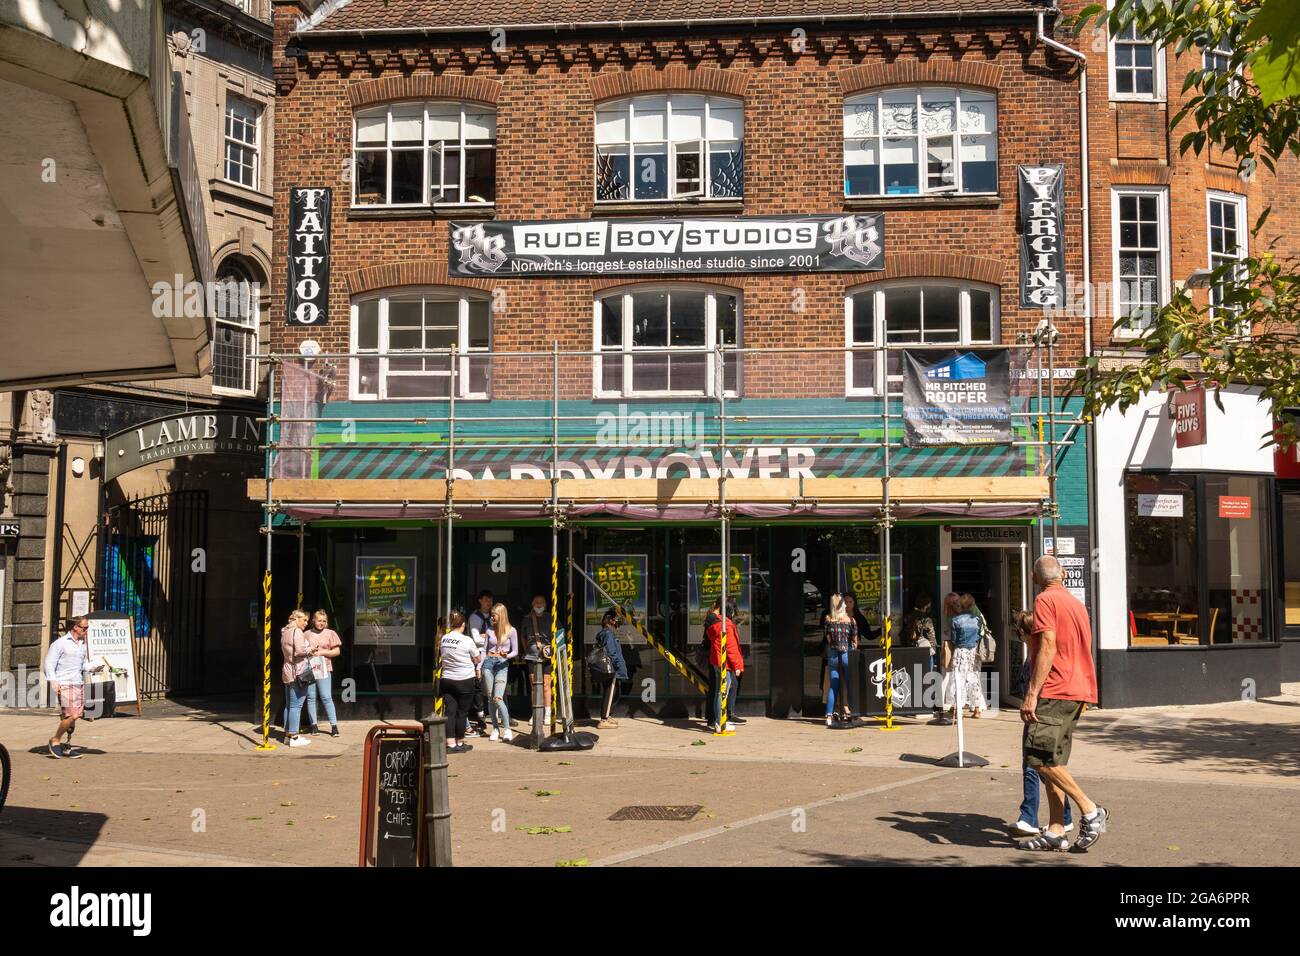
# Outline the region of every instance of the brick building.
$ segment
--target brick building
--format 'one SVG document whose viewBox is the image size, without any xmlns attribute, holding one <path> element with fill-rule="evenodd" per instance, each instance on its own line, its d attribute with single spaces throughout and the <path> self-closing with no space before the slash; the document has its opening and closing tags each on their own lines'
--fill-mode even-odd
<svg viewBox="0 0 1300 956">
<path fill-rule="evenodd" d="M 1300 529 L 1300 486 L 1282 478 L 1288 465 L 1260 444 L 1272 427 L 1267 408 L 1242 388 L 1223 388 L 1216 406 L 1214 383 L 1206 383 L 1209 396 L 1187 411 L 1204 429 L 1179 438 L 1170 394 L 1153 393 L 1128 413 L 1109 412 L 1096 421 L 1094 502 L 1099 550 L 1097 615 L 1102 698 L 1113 706 L 1206 702 L 1277 693 L 1279 683 L 1300 675 L 1300 559 L 1293 544 Z M 1213 295 L 1205 271 L 1266 250 L 1295 259 L 1298 169 L 1292 156 L 1280 163 L 1276 175 L 1263 169 L 1242 174 L 1236 157 L 1210 146 L 1201 154 L 1179 152 L 1180 139 L 1193 127 L 1190 118 L 1171 134 L 1168 123 L 1196 92 L 1183 87 L 1191 70 L 1225 70 L 1234 37 L 1214 37 L 1179 54 L 1152 43 L 1134 29 L 1112 38 L 1102 29 L 1078 37 L 1075 44 L 1087 57 L 1092 339 L 1104 367 L 1124 363 L 1137 330 L 1114 327 L 1121 315 L 1164 305 L 1175 290 L 1191 283 L 1198 303 Z M 1258 236 L 1251 231 L 1266 206 L 1272 212 Z M 1085 6 L 1069 2 L 1067 14 Z"/>
<path fill-rule="evenodd" d="M 271 346 L 280 400 L 270 482 L 249 482 L 283 529 L 306 524 L 301 553 L 293 535 L 276 535 L 276 618 L 301 588 L 306 603 L 332 611 L 346 642 L 340 668 L 379 707 L 429 693 L 436 617 L 489 588 L 517 615 L 534 594 L 552 595 L 552 533 L 557 534 L 559 615 L 583 641 L 608 597 L 582 578 L 634 581 L 616 599 L 633 604 L 654 641 L 680 656 L 695 644 L 725 556 L 749 662 L 741 707 L 780 716 L 822 709 L 820 614 L 833 590 L 855 593 L 870 628 L 880 622 L 885 577 L 896 617 L 918 596 L 971 591 L 1002 635 L 1001 694 L 1022 649 L 1005 634 L 1010 613 L 1030 598 L 1027 563 L 1048 535 L 1079 556 L 1069 584 L 1090 598 L 1086 431 L 1060 385 L 1086 352 L 1084 322 L 1061 323 L 1054 346 L 1034 345 L 1044 309 L 1022 306 L 1018 167 L 1063 167 L 1063 272 L 1083 269 L 1076 61 L 1040 39 L 1041 5 L 940 0 L 895 4 L 627 5 L 515 6 L 488 24 L 471 4 L 285 2 L 274 3 L 277 156 Z M 883 346 L 939 347 L 947 376 L 1001 361 L 1014 441 L 986 447 L 917 447 L 902 440 L 902 353 Z M 691 663 L 675 666 L 626 628 L 641 654 L 632 701 L 662 714 L 697 711 Z M 592 257 L 529 254 L 529 248 L 603 242 Z M 862 706 L 876 707 L 881 676 L 864 667 Z"/>
</svg>

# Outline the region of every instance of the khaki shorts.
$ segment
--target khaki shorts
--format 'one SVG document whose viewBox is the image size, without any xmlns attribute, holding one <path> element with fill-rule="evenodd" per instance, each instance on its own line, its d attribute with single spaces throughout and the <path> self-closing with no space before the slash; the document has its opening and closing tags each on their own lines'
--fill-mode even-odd
<svg viewBox="0 0 1300 956">
<path fill-rule="evenodd" d="M 1067 766 L 1070 755 L 1073 731 L 1084 708 L 1083 702 L 1057 699 L 1039 699 L 1036 710 L 1037 723 L 1025 724 L 1023 740 L 1025 763 L 1031 767 L 1046 767 Z"/>
</svg>

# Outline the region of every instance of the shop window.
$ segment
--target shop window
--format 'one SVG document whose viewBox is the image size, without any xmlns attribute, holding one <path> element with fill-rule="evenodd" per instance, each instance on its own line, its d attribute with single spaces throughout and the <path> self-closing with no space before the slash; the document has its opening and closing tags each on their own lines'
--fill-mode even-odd
<svg viewBox="0 0 1300 956">
<path fill-rule="evenodd" d="M 471 104 L 436 102 L 391 104 L 357 113 L 354 122 L 353 205 L 358 206 L 410 206 L 472 204 L 491 204 L 495 199 L 496 159 L 496 117 L 492 108 Z"/>
<path fill-rule="evenodd" d="M 1163 98 L 1163 77 L 1161 49 L 1153 39 L 1139 32 L 1135 24 L 1131 23 L 1110 39 L 1111 80 L 1111 95 L 1113 99 L 1144 99 L 1153 100 Z"/>
<path fill-rule="evenodd" d="M 1125 323 L 1115 329 L 1115 337 L 1135 336 L 1149 328 L 1168 297 L 1169 257 L 1167 191 L 1163 188 L 1129 187 L 1112 191 L 1113 237 L 1113 267 L 1116 278 L 1115 317 L 1117 323 Z"/>
<path fill-rule="evenodd" d="M 927 280 L 913 283 L 878 283 L 846 294 L 846 343 L 849 349 L 883 345 L 919 345 L 934 346 L 990 344 L 998 340 L 998 290 L 994 287 L 941 280 Z M 890 383 L 901 382 L 903 356 L 902 352 L 890 352 L 883 366 L 876 350 L 846 352 L 846 378 L 848 395 L 879 395 L 884 385 L 882 377 L 886 366 Z"/>
<path fill-rule="evenodd" d="M 716 395 L 717 366 L 714 346 L 724 346 L 723 368 L 726 395 L 739 394 L 740 356 L 734 349 L 740 345 L 740 313 L 737 295 L 700 288 L 639 288 L 598 298 L 595 309 L 595 347 L 600 353 L 595 366 L 595 393 L 601 397 L 631 396 Z"/>
<path fill-rule="evenodd" d="M 212 349 L 212 384 L 215 391 L 249 395 L 256 390 L 257 372 L 256 359 L 260 310 L 260 286 L 251 268 L 238 259 L 226 259 L 220 266 L 217 277 L 219 294 L 214 297 L 216 308 Z"/>
<path fill-rule="evenodd" d="M 1288 633 L 1300 634 L 1300 490 L 1289 490 L 1280 495 L 1281 509 L 1281 536 L 1283 577 L 1284 622 Z"/>
<path fill-rule="evenodd" d="M 1208 196 L 1208 220 L 1209 266 L 1212 271 L 1225 267 L 1225 277 L 1240 278 L 1244 270 L 1243 261 L 1247 255 L 1246 240 L 1246 197 L 1233 194 L 1212 192 Z M 1216 311 L 1222 310 L 1225 291 L 1223 284 L 1215 284 L 1210 291 L 1211 302 Z"/>
<path fill-rule="evenodd" d="M 1270 604 L 1273 592 L 1269 584 L 1270 479 L 1247 475 L 1164 475 L 1130 474 L 1126 478 L 1127 577 L 1130 647 L 1200 645 L 1273 640 L 1270 619 Z"/>
<path fill-rule="evenodd" d="M 350 359 L 350 397 L 354 400 L 419 399 L 441 399 L 450 396 L 453 376 L 458 398 L 488 398 L 489 390 L 491 327 L 491 307 L 489 299 L 450 291 L 433 291 L 363 297 L 353 301 L 351 312 L 351 351 L 361 357 Z M 455 360 L 454 376 L 451 350 L 454 345 L 460 357 Z M 422 354 L 433 349 L 446 354 Z"/>
<path fill-rule="evenodd" d="M 848 98 L 844 107 L 844 192 L 847 197 L 906 195 L 996 194 L 998 188 L 997 175 L 996 98 L 991 94 L 970 90 L 927 87 L 891 90 Z"/>
<path fill-rule="evenodd" d="M 739 199 L 743 194 L 743 105 L 740 100 L 689 94 L 631 97 L 600 104 L 595 113 L 596 170 L 595 197 L 597 201 L 663 201 L 689 199 Z"/>
<path fill-rule="evenodd" d="M 228 95 L 224 119 L 224 179 L 251 189 L 259 189 L 259 156 L 262 107 L 249 101 Z"/>
</svg>

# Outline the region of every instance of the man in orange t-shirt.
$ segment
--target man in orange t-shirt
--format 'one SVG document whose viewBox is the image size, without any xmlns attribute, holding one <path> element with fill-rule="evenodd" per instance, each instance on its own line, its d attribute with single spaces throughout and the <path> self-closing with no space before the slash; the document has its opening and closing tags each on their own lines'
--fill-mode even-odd
<svg viewBox="0 0 1300 956">
<path fill-rule="evenodd" d="M 1046 785 L 1050 811 L 1050 826 L 1039 836 L 1020 844 L 1021 848 L 1035 850 L 1069 850 L 1069 843 L 1064 831 L 1064 798 L 1068 795 L 1083 812 L 1075 850 L 1087 850 L 1105 831 L 1109 812 L 1091 801 L 1067 770 L 1073 730 L 1087 704 L 1097 702 L 1097 686 L 1091 648 L 1091 625 L 1085 608 L 1062 584 L 1063 571 L 1055 556 L 1041 556 L 1034 564 L 1033 577 L 1040 590 L 1034 606 L 1034 628 L 1031 645 L 1032 672 L 1020 710 L 1025 726 L 1023 741 L 1025 763 L 1036 770 Z"/>
</svg>

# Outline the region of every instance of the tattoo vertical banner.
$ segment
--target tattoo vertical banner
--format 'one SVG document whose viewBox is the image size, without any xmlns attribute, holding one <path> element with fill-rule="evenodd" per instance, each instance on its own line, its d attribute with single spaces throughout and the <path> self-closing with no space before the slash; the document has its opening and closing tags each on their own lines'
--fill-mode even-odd
<svg viewBox="0 0 1300 956">
<path fill-rule="evenodd" d="M 290 215 L 288 273 L 286 292 L 286 325 L 319 326 L 328 323 L 329 264 L 330 254 L 330 224 L 332 208 L 332 190 L 328 187 L 290 188 Z"/>
<path fill-rule="evenodd" d="M 1065 294 L 1063 164 L 1042 166 L 1018 166 L 1018 186 L 1020 241 L 1020 306 L 1028 307 L 1064 308 Z"/>
</svg>

